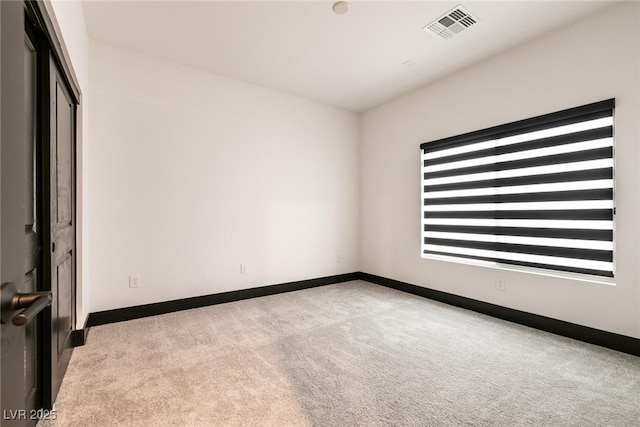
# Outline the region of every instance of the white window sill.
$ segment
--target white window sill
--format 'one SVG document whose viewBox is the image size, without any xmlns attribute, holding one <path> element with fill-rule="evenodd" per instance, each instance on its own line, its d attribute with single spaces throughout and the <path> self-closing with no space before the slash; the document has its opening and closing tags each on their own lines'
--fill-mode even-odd
<svg viewBox="0 0 640 427">
<path fill-rule="evenodd" d="M 458 258 L 440 255 L 426 254 L 422 254 L 421 258 L 426 259 L 449 262 L 460 264 L 479 266 L 491 268 L 506 271 L 513 271 L 563 279 L 575 280 L 580 281 L 615 286 L 615 279 L 611 278 L 561 271 L 554 271 L 538 268 L 529 267 L 505 264 L 495 262 Z"/>
</svg>

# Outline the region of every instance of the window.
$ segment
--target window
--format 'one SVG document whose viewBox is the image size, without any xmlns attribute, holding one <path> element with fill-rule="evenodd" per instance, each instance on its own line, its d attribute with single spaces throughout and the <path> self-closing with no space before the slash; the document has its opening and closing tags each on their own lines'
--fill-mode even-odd
<svg viewBox="0 0 640 427">
<path fill-rule="evenodd" d="M 498 263 L 609 277 L 613 277 L 613 185 L 613 113 L 615 99 L 604 101 L 465 134 L 422 144 L 423 210 L 422 257 L 436 256 L 462 262 L 468 259 L 491 265 Z"/>
</svg>

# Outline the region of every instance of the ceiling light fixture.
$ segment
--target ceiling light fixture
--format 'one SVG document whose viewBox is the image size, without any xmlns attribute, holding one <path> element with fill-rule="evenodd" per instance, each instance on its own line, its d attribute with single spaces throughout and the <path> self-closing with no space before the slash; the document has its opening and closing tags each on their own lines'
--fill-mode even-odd
<svg viewBox="0 0 640 427">
<path fill-rule="evenodd" d="M 335 3 L 334 3 L 331 9 L 335 12 L 334 13 L 342 15 L 347 13 L 349 9 L 349 3 L 345 1 L 339 1 Z"/>
</svg>

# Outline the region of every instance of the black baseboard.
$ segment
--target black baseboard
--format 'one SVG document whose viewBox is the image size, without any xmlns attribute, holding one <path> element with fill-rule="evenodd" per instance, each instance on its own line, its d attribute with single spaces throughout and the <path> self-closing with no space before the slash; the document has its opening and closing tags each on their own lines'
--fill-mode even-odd
<svg viewBox="0 0 640 427">
<path fill-rule="evenodd" d="M 84 328 L 82 329 L 74 330 L 73 329 L 71 338 L 72 340 L 72 346 L 75 347 L 83 346 L 86 342 L 87 337 L 88 333 L 88 328 Z"/>
<path fill-rule="evenodd" d="M 544 331 L 633 355 L 640 356 L 640 339 L 617 334 L 563 321 L 500 306 L 452 294 L 366 273 L 358 273 L 359 279 L 448 304 Z"/>
<path fill-rule="evenodd" d="M 354 272 L 345 274 L 279 284 L 234 291 L 175 300 L 122 308 L 103 311 L 89 314 L 87 321 L 87 327 L 95 326 L 157 315 L 218 304 L 271 295 L 354 280 L 358 280 L 359 274 Z"/>
<path fill-rule="evenodd" d="M 72 347 L 77 347 L 85 345 L 87 338 L 89 330 L 88 324 L 88 316 L 85 321 L 82 329 L 73 330 L 72 332 L 71 339 Z"/>
<path fill-rule="evenodd" d="M 89 314 L 84 329 L 73 331 L 73 340 L 74 346 L 84 345 L 90 327 L 207 306 L 282 293 L 355 280 L 361 280 L 391 288 L 512 322 L 584 342 L 608 348 L 640 357 L 640 339 L 613 333 L 497 305 L 419 286 L 363 272 L 355 272 L 338 275 L 253 288 L 208 295 L 103 311 Z"/>
</svg>

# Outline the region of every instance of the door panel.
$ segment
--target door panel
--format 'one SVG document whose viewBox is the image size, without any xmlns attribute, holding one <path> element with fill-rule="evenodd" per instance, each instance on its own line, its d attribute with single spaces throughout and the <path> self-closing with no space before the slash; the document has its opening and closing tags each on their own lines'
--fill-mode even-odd
<svg viewBox="0 0 640 427">
<path fill-rule="evenodd" d="M 65 80 L 52 56 L 49 61 L 50 85 L 49 89 L 51 111 L 49 116 L 50 130 L 49 144 L 50 156 L 50 193 L 49 206 L 51 214 L 50 221 L 50 237 L 51 243 L 50 252 L 52 304 L 51 327 L 51 339 L 52 402 L 55 399 L 71 356 L 72 344 L 72 331 L 75 320 L 75 174 L 74 166 L 75 144 L 75 119 L 76 107 Z"/>
<path fill-rule="evenodd" d="M 22 2 L 0 2 L 0 92 L 1 96 L 0 117 L 0 184 L 1 188 L 0 213 L 1 221 L 0 244 L 0 281 L 4 283 L 11 282 L 15 283 L 19 292 L 27 292 L 26 286 L 33 286 L 32 261 L 33 244 L 29 244 L 33 233 L 24 226 L 36 221 L 28 211 L 33 211 L 29 196 L 33 183 L 29 164 L 33 154 L 27 147 L 30 137 L 26 130 L 29 126 L 30 109 L 26 105 L 26 99 L 32 89 L 25 74 L 31 72 L 24 67 L 30 62 L 26 57 L 29 49 L 25 46 L 24 9 Z M 10 321 L 0 324 L 1 354 L 0 376 L 2 380 L 0 402 L 2 411 L 0 418 L 2 426 L 17 426 L 34 425 L 26 417 L 30 406 L 35 373 L 32 356 L 37 343 L 35 326 L 31 324 L 29 328 L 15 326 Z M 8 311 L 3 307 L 2 314 Z"/>
<path fill-rule="evenodd" d="M 57 222 L 56 227 L 59 228 L 72 226 L 72 183 L 71 164 L 73 137 L 73 122 L 72 118 L 73 106 L 69 99 L 68 93 L 64 90 L 59 81 L 56 81 L 56 91 L 55 95 L 56 101 L 56 133 L 57 131 L 55 158 L 57 172 L 56 176 L 55 195 L 53 199 L 56 206 Z"/>
<path fill-rule="evenodd" d="M 72 293 L 69 284 L 72 284 L 72 257 L 69 253 L 56 267 L 56 273 L 55 277 L 56 289 L 56 299 L 54 303 L 56 310 L 57 324 L 55 329 L 57 330 L 56 338 L 57 344 L 57 350 L 59 357 L 65 349 L 69 339 L 72 326 Z"/>
</svg>

